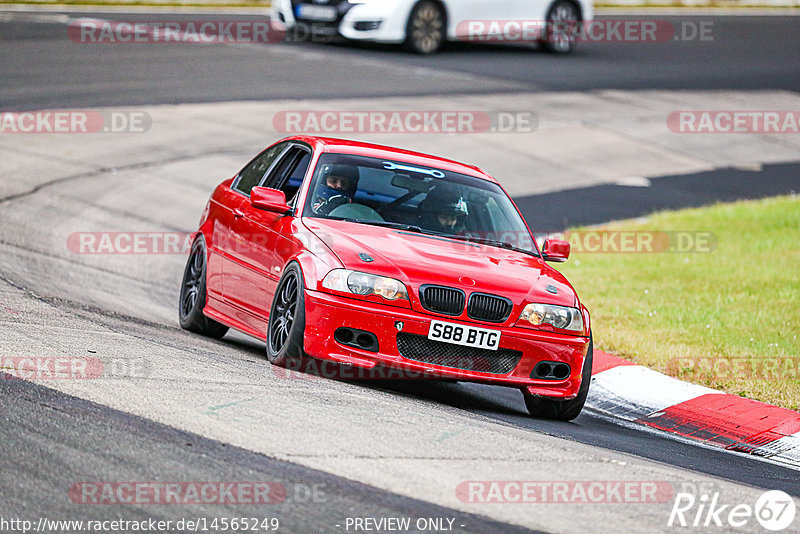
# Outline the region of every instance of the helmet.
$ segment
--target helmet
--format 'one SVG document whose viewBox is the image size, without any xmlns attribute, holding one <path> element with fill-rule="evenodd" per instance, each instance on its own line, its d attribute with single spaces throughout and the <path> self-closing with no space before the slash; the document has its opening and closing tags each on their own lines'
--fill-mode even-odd
<svg viewBox="0 0 800 534">
<path fill-rule="evenodd" d="M 314 192 L 312 204 L 316 213 L 326 214 L 339 205 L 352 202 L 359 180 L 359 172 L 357 167 L 349 165 L 333 164 L 327 164 L 323 166 L 321 175 Z M 335 199 L 334 203 L 329 204 L 330 199 Z"/>
<path fill-rule="evenodd" d="M 352 196 L 357 188 L 359 177 L 359 172 L 358 167 L 352 165 L 334 164 L 327 164 L 323 166 L 320 182 L 320 186 L 325 186 L 330 178 L 335 178 L 344 179 L 348 182 L 348 186 L 343 189 L 337 189 L 341 191 L 345 190 Z"/>
<path fill-rule="evenodd" d="M 419 205 L 421 223 L 428 229 L 446 233 L 456 233 L 464 230 L 464 221 L 468 213 L 467 205 L 455 187 L 442 184 L 429 191 L 428 195 Z"/>
</svg>

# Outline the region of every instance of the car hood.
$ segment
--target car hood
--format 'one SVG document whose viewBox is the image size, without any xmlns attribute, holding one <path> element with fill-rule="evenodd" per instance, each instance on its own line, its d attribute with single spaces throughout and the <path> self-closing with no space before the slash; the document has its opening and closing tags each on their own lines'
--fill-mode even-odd
<svg viewBox="0 0 800 534">
<path fill-rule="evenodd" d="M 332 250 L 346 268 L 395 278 L 404 282 L 416 296 L 422 284 L 433 284 L 459 288 L 469 293 L 477 291 L 508 297 L 517 305 L 533 302 L 570 306 L 578 306 L 576 293 L 565 277 L 536 256 L 482 244 L 471 243 L 395 229 L 330 219 L 304 218 L 304 224 Z M 419 307 L 418 298 L 412 298 L 412 306 Z"/>
</svg>

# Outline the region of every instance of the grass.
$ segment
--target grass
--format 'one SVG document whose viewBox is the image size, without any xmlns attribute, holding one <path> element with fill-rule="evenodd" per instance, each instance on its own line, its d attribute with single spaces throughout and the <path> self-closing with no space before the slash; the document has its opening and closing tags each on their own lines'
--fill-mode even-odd
<svg viewBox="0 0 800 534">
<path fill-rule="evenodd" d="M 760 10 L 783 10 L 788 9 L 793 10 L 800 6 L 797 0 L 792 3 L 779 4 L 759 3 L 755 2 L 749 3 L 742 3 L 735 0 L 730 1 L 722 0 L 712 0 L 702 3 L 687 4 L 681 0 L 675 0 L 671 2 L 661 2 L 657 1 L 649 2 L 645 1 L 639 4 L 623 4 L 611 2 L 602 2 L 593 4 L 597 15 L 603 15 L 605 10 L 612 10 L 617 11 L 627 9 L 633 9 L 638 10 L 647 9 L 651 9 L 655 11 L 666 8 L 673 9 L 679 9 L 683 8 L 689 11 L 695 9 L 699 9 L 711 11 L 716 10 L 725 11 L 734 10 L 732 11 L 740 10 L 745 13 L 749 10 L 757 9 Z"/>
<path fill-rule="evenodd" d="M 711 232 L 717 244 L 712 252 L 596 253 L 577 250 L 567 263 L 557 266 L 573 284 L 585 305 L 590 309 L 595 343 L 598 348 L 684 380 L 796 410 L 800 409 L 800 227 L 800 197 L 795 195 L 654 214 L 646 218 L 603 225 L 602 230 L 627 230 L 643 232 Z"/>
</svg>

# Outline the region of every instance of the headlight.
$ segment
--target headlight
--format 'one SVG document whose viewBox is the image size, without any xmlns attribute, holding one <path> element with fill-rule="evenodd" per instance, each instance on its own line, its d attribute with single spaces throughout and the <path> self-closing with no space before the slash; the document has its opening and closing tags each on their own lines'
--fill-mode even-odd
<svg viewBox="0 0 800 534">
<path fill-rule="evenodd" d="M 576 308 L 533 303 L 535 304 L 528 304 L 523 310 L 520 316 L 520 320 L 525 320 L 534 326 L 538 326 L 546 324 L 558 329 L 580 332 L 584 330 L 582 315 L 580 311 Z"/>
<path fill-rule="evenodd" d="M 322 281 L 322 287 L 332 290 L 366 296 L 374 294 L 388 300 L 409 300 L 405 285 L 396 279 L 345 269 L 335 269 L 328 273 Z"/>
</svg>

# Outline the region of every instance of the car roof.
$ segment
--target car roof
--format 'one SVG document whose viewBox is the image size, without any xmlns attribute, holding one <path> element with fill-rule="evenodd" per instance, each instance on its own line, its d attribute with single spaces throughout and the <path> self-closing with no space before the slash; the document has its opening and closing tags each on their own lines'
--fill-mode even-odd
<svg viewBox="0 0 800 534">
<path fill-rule="evenodd" d="M 315 149 L 324 152 L 331 152 L 397 160 L 402 162 L 433 167 L 452 172 L 464 174 L 497 183 L 495 179 L 477 166 L 469 165 L 452 160 L 432 155 L 394 147 L 344 139 L 314 136 L 293 136 L 285 139 L 306 142 Z"/>
</svg>

